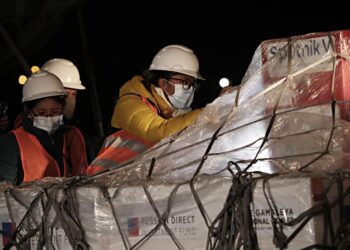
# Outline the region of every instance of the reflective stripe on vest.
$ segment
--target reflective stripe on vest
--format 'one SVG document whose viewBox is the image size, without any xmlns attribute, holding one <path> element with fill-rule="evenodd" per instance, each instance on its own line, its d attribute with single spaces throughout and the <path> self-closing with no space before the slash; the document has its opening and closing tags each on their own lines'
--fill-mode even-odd
<svg viewBox="0 0 350 250">
<path fill-rule="evenodd" d="M 16 137 L 20 149 L 20 153 L 24 175 L 23 181 L 26 182 L 40 179 L 47 176 L 56 177 L 62 176 L 58 164 L 54 158 L 48 153 L 35 136 L 25 131 L 22 126 L 12 131 Z M 87 161 L 85 143 L 82 135 L 79 130 L 74 127 L 66 127 L 69 129 L 64 133 L 63 154 L 64 171 L 63 176 L 77 175 L 86 173 Z M 67 159 L 70 159 L 70 165 L 72 169 L 68 169 Z"/>
<path fill-rule="evenodd" d="M 142 153 L 152 146 L 154 144 L 132 134 L 125 130 L 121 130 L 114 133 L 106 138 L 96 158 L 90 165 L 87 170 L 87 174 L 91 175 L 104 170 L 109 169 L 126 161 Z M 157 113 L 157 108 L 150 103 L 145 97 L 141 96 L 142 101 L 150 107 L 153 112 Z"/>
<path fill-rule="evenodd" d="M 152 146 L 153 144 L 127 132 L 126 130 L 121 130 L 115 133 L 114 133 L 106 138 L 98 155 L 94 161 L 89 165 L 87 172 L 89 175 L 94 174 L 103 170 L 109 169 L 126 161 L 142 153 Z"/>
</svg>

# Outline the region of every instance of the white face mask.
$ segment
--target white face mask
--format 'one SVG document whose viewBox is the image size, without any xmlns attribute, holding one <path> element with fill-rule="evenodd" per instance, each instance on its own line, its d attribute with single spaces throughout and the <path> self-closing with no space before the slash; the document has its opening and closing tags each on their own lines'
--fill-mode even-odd
<svg viewBox="0 0 350 250">
<path fill-rule="evenodd" d="M 168 93 L 168 98 L 171 103 L 175 108 L 182 109 L 189 108 L 193 100 L 194 96 L 194 89 L 192 85 L 188 90 L 183 89 L 183 88 L 181 84 L 175 84 L 171 82 L 166 80 L 166 81 L 174 86 L 174 91 L 173 95 L 169 95 Z"/>
<path fill-rule="evenodd" d="M 33 126 L 40 129 L 47 131 L 49 134 L 53 134 L 63 123 L 63 115 L 57 115 L 59 116 L 55 116 L 49 117 L 51 116 L 45 117 L 47 116 L 34 116 Z"/>
</svg>

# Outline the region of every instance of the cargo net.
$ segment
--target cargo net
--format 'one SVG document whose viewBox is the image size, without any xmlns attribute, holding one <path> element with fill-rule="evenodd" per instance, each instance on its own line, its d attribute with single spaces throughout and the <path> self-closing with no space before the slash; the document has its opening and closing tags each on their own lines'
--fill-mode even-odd
<svg viewBox="0 0 350 250">
<path fill-rule="evenodd" d="M 40 181 L 15 188 L 6 189 L 2 198 L 2 218 L 8 218 L 6 230 L 2 229 L 4 249 L 9 249 L 13 246 L 19 249 L 226 249 L 349 249 L 349 224 L 350 218 L 349 177 L 350 125 L 349 121 L 350 73 L 349 55 L 350 47 L 350 31 L 337 31 L 266 41 L 260 44 L 242 81 L 234 93 L 224 95 L 205 107 L 195 123 L 171 137 L 164 139 L 142 154 L 123 164 L 115 164 L 112 154 L 103 166 L 110 170 L 88 177 L 77 177 L 68 179 L 46 178 Z"/>
</svg>

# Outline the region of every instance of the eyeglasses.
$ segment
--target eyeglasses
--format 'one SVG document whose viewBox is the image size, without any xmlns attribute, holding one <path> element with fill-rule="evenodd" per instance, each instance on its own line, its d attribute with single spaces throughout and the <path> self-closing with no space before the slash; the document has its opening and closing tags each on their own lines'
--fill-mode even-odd
<svg viewBox="0 0 350 250">
<path fill-rule="evenodd" d="M 179 81 L 181 84 L 183 89 L 186 90 L 190 89 L 192 85 L 196 91 L 199 87 L 199 84 L 196 79 L 191 82 L 186 80 L 177 78 L 170 77 L 166 79 L 168 80 L 168 81 L 172 79 L 173 80 Z"/>
</svg>

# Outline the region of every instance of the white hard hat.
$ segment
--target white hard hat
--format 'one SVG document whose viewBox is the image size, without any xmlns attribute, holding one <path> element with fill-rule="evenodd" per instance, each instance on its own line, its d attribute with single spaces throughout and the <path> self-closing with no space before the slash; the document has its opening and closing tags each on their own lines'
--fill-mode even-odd
<svg viewBox="0 0 350 250">
<path fill-rule="evenodd" d="M 198 60 L 196 56 L 191 49 L 181 45 L 170 45 L 165 47 L 158 52 L 153 59 L 152 63 L 150 66 L 149 70 L 159 70 L 176 72 L 194 77 L 198 79 L 204 80 L 204 78 L 200 75 L 199 70 L 199 64 Z"/>
<path fill-rule="evenodd" d="M 70 61 L 65 59 L 59 58 L 55 58 L 48 61 L 40 68 L 54 74 L 58 77 L 59 77 L 63 84 L 65 88 L 68 88 L 80 90 L 86 89 L 84 88 L 86 87 L 81 84 L 80 75 L 78 70 L 76 66 Z"/>
<path fill-rule="evenodd" d="M 22 102 L 26 102 L 47 97 L 60 96 L 66 96 L 67 94 L 62 83 L 58 77 L 51 73 L 44 71 L 39 71 L 32 74 L 27 80 L 23 87 L 22 91 L 23 95 Z"/>
</svg>

